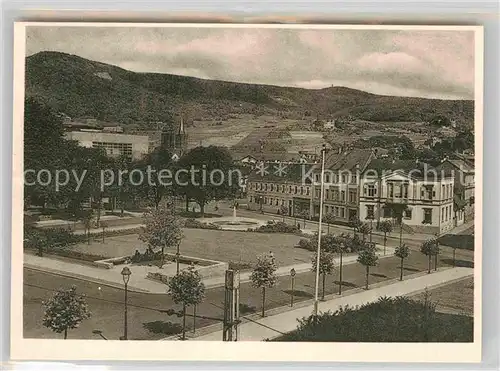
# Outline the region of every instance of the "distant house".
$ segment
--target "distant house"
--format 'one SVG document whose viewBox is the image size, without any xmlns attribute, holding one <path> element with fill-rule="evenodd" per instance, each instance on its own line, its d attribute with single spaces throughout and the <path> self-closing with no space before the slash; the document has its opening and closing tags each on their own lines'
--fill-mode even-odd
<svg viewBox="0 0 500 371">
<path fill-rule="evenodd" d="M 336 128 L 335 124 L 335 120 L 331 119 L 333 120 L 326 121 L 323 126 L 325 128 L 323 129 L 334 130 Z"/>
</svg>

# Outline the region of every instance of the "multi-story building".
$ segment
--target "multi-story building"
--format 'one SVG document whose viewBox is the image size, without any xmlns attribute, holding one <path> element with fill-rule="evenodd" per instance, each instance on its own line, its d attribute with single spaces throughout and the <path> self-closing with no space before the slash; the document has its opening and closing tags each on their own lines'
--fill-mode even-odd
<svg viewBox="0 0 500 371">
<path fill-rule="evenodd" d="M 475 176 L 474 163 L 470 161 L 467 157 L 460 155 L 456 155 L 452 157 L 448 158 L 441 163 L 437 168 L 441 170 L 450 171 L 454 173 L 454 190 L 456 206 L 461 205 L 460 210 L 456 210 L 457 214 L 464 213 L 466 218 L 467 217 L 473 216 L 474 212 Z"/>
<path fill-rule="evenodd" d="M 247 191 L 248 207 L 251 210 L 259 210 L 267 212 L 277 213 L 282 206 L 286 206 L 288 215 L 296 215 L 303 211 L 310 212 L 313 186 L 311 180 L 304 176 L 313 164 L 305 164 L 261 163 L 259 167 L 250 173 L 248 179 L 246 191 Z"/>
<path fill-rule="evenodd" d="M 414 232 L 423 233 L 441 234 L 463 223 L 463 214 L 455 215 L 453 207 L 454 183 L 454 175 L 450 172 L 435 171 L 414 162 L 394 162 L 390 163 L 379 160 L 375 160 L 370 163 L 360 179 L 360 188 L 361 192 L 359 206 L 360 220 L 364 222 L 371 219 L 376 221 L 387 220 L 397 221 L 395 217 L 393 204 L 402 204 L 406 206 L 402 220 L 404 225 L 411 228 Z"/>
<path fill-rule="evenodd" d="M 78 142 L 80 146 L 98 148 L 104 148 L 108 156 L 116 157 L 123 156 L 127 156 L 132 159 L 139 159 L 149 152 L 149 140 L 147 136 L 141 136 L 116 133 L 106 133 L 99 130 L 87 130 L 83 129 L 80 131 L 70 131 L 65 133 L 66 138 L 70 140 L 74 140 Z"/>
<path fill-rule="evenodd" d="M 335 153 L 326 154 L 325 162 L 323 216 L 329 213 L 335 217 L 335 220 L 345 223 L 359 215 L 359 177 L 376 154 L 370 149 L 354 149 L 343 152 L 339 151 Z M 317 164 L 314 168 L 313 175 L 313 180 L 314 192 L 311 209 L 311 214 L 314 218 L 319 217 L 321 193 L 321 165 Z"/>
</svg>

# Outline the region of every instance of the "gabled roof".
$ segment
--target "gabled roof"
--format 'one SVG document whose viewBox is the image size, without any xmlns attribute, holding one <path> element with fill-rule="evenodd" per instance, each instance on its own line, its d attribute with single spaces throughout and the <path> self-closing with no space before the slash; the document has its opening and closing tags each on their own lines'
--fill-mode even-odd
<svg viewBox="0 0 500 371">
<path fill-rule="evenodd" d="M 310 181 L 307 175 L 313 164 L 301 164 L 293 163 L 295 164 L 273 163 L 262 163 L 252 170 L 248 177 L 249 181 L 273 182 L 284 183 L 282 182 L 295 183 L 302 183 L 306 184 Z M 265 173 L 262 172 L 262 166 L 265 166 Z M 282 168 L 281 172 L 277 171 Z"/>
<path fill-rule="evenodd" d="M 360 171 L 363 171 L 369 163 L 373 157 L 373 153 L 371 149 L 354 149 L 347 151 L 340 154 L 338 153 L 327 153 L 325 160 L 325 169 L 333 171 L 350 170 L 354 170 L 358 164 Z M 321 170 L 321 164 L 316 164 L 314 172 Z"/>
<path fill-rule="evenodd" d="M 375 174 L 379 174 L 382 176 L 388 176 L 396 173 L 402 175 L 415 179 L 439 179 L 451 176 L 452 174 L 451 170 L 437 167 L 432 167 L 431 165 L 421 162 L 417 162 L 409 160 L 405 160 L 393 161 L 389 159 L 373 159 L 368 165 L 365 170 L 365 173 L 372 172 Z"/>
</svg>

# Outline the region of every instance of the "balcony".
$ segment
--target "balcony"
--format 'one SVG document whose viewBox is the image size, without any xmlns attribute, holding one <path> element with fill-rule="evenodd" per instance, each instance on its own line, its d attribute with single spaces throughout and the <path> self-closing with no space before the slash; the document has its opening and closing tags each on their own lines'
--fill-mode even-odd
<svg viewBox="0 0 500 371">
<path fill-rule="evenodd" d="M 400 198 L 402 197 L 387 197 L 387 202 L 399 204 L 407 204 L 409 201 L 408 197 Z"/>
</svg>

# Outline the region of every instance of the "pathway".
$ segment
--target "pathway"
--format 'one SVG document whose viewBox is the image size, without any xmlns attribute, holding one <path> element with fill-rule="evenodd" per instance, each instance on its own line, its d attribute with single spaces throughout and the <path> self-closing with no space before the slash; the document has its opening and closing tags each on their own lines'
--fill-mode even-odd
<svg viewBox="0 0 500 371">
<path fill-rule="evenodd" d="M 370 290 L 352 294 L 319 303 L 319 312 L 336 311 L 339 307 L 347 305 L 352 306 L 361 305 L 375 301 L 379 298 L 385 296 L 391 297 L 407 295 L 413 293 L 445 283 L 461 279 L 473 275 L 473 269 L 469 268 L 453 268 L 439 271 L 429 275 L 425 274 L 415 278 L 399 282 L 370 289 Z M 271 339 L 280 335 L 280 333 L 286 333 L 294 330 L 297 326 L 297 319 L 307 317 L 312 314 L 313 308 L 313 304 L 249 322 L 244 323 L 239 326 L 239 341 L 262 341 L 266 339 Z M 194 338 L 193 340 L 214 341 L 221 341 L 222 337 L 222 331 L 216 331 L 211 333 Z"/>
</svg>

